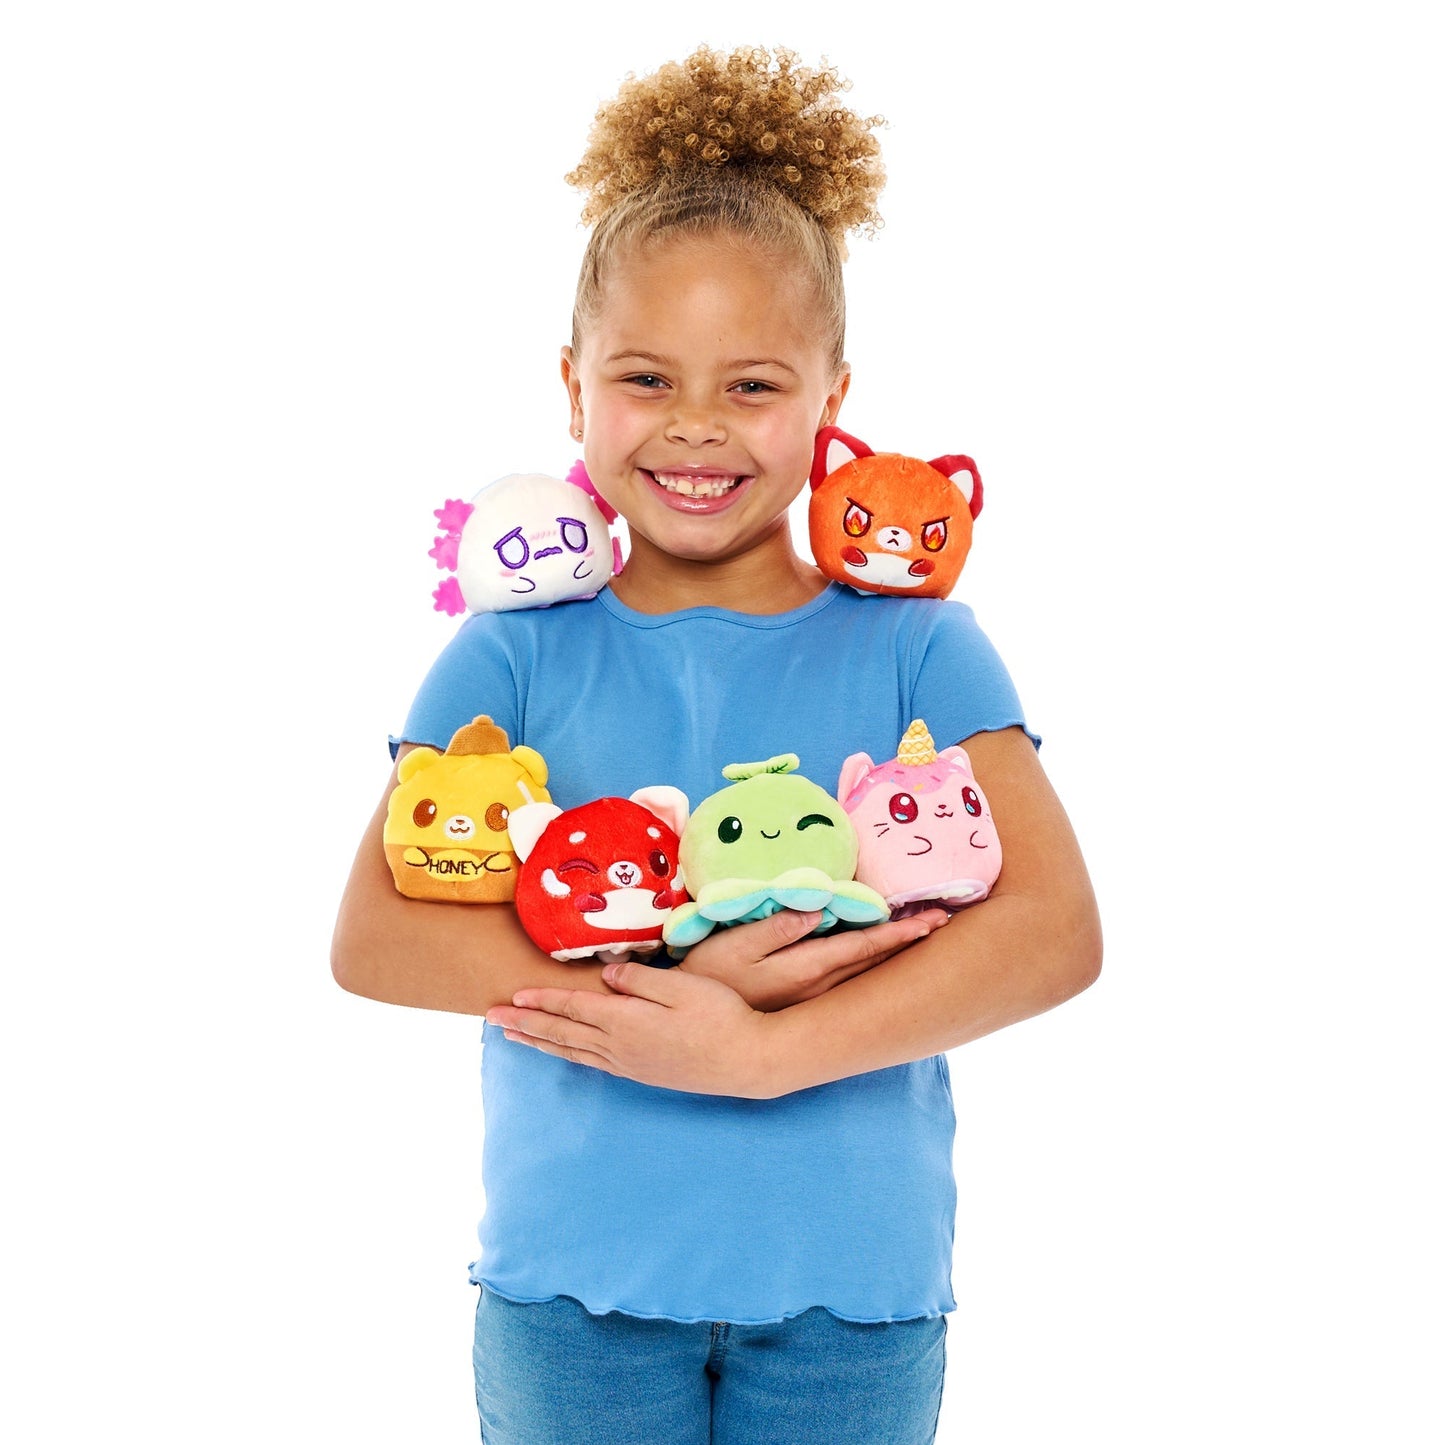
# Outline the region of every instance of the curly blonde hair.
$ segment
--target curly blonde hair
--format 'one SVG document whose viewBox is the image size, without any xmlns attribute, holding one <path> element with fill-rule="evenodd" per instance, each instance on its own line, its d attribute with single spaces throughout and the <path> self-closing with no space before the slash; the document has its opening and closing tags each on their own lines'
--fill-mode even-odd
<svg viewBox="0 0 1445 1445">
<path fill-rule="evenodd" d="M 572 346 L 579 354 L 584 334 L 598 312 L 605 275 L 617 256 L 668 234 L 690 236 L 728 233 L 764 250 L 798 259 L 814 281 L 823 323 L 823 340 L 836 368 L 842 366 L 845 311 L 841 269 L 846 235 L 859 229 L 869 234 L 882 223 L 875 206 L 885 177 L 873 128 L 883 123 L 878 116 L 864 118 L 838 104 L 838 94 L 849 87 L 833 67 L 802 67 L 789 49 L 742 48 L 726 53 L 701 47 L 681 63 L 670 63 L 642 79 L 629 75 L 614 100 L 599 108 L 584 157 L 566 179 L 587 195 L 582 218 L 594 227 L 582 263 L 574 308 Z"/>
</svg>

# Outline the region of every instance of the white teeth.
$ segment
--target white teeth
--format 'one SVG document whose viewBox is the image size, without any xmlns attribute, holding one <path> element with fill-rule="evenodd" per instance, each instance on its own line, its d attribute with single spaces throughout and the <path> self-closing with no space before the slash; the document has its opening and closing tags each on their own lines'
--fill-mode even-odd
<svg viewBox="0 0 1445 1445">
<path fill-rule="evenodd" d="M 737 485 L 738 478 L 703 478 L 680 474 L 653 472 L 653 476 L 659 485 L 672 492 L 688 497 L 719 497 Z"/>
</svg>

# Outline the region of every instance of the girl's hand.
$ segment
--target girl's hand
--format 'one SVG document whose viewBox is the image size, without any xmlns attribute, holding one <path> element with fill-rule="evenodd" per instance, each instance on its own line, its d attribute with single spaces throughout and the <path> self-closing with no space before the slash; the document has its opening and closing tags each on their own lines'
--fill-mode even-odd
<svg viewBox="0 0 1445 1445">
<path fill-rule="evenodd" d="M 945 923 L 950 915 L 941 909 L 907 919 L 809 938 L 819 915 L 784 911 L 758 922 L 718 930 L 690 951 L 681 967 L 663 970 L 636 963 L 609 964 L 601 975 L 611 995 L 584 989 L 522 989 L 514 997 L 512 1006 L 489 1009 L 486 1020 L 503 1028 L 508 1039 L 578 1063 L 647 1084 L 689 1092 L 763 1098 L 775 1096 L 770 1012 L 824 992 L 839 982 L 868 969 Z"/>
<path fill-rule="evenodd" d="M 607 965 L 601 977 L 613 992 L 605 995 L 585 989 L 520 989 L 511 1006 L 488 1009 L 487 1022 L 504 1028 L 507 1039 L 571 1061 L 648 1084 L 680 1091 L 768 1098 L 767 1015 L 752 1009 L 736 992 L 716 980 L 631 962 Z"/>
<path fill-rule="evenodd" d="M 756 1010 L 773 1011 L 825 993 L 837 984 L 867 970 L 946 923 L 951 915 L 944 909 L 933 909 L 907 918 L 860 929 L 838 929 L 816 937 L 810 936 L 820 917 L 816 912 L 802 913 L 784 909 L 756 922 L 717 929 L 688 952 L 679 967 L 687 972 L 724 982 Z"/>
</svg>

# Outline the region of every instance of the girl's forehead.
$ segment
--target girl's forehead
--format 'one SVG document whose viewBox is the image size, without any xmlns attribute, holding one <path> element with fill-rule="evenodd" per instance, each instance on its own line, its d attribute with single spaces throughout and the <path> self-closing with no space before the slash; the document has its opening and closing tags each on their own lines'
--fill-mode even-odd
<svg viewBox="0 0 1445 1445">
<path fill-rule="evenodd" d="M 758 359 L 773 352 L 808 353 L 823 350 L 817 297 L 805 267 L 795 260 L 748 247 L 736 240 L 697 236 L 656 243 L 619 255 L 602 280 L 600 305 L 590 330 L 606 352 L 655 349 L 647 339 L 695 347 L 722 344 L 739 359 Z"/>
</svg>

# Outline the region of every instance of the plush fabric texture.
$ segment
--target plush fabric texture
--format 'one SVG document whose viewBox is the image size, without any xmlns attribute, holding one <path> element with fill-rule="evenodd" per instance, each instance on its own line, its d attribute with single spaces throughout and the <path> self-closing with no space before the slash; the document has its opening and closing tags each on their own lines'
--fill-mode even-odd
<svg viewBox="0 0 1445 1445">
<path fill-rule="evenodd" d="M 891 453 L 881 454 L 832 425 L 819 432 L 812 475 L 809 514 L 810 544 L 818 567 L 827 577 L 866 593 L 945 598 L 956 584 L 971 546 L 973 524 L 984 503 L 981 479 L 972 458 L 957 454 L 928 461 Z"/>
<path fill-rule="evenodd" d="M 679 837 L 676 829 L 684 826 L 688 809 L 686 796 L 670 786 L 641 790 L 630 799 L 607 797 L 564 812 L 554 804 L 540 803 L 516 810 L 508 824 L 521 861 L 514 905 L 525 930 L 538 947 L 560 961 L 600 957 L 604 962 L 631 952 L 646 954 L 660 950 L 667 912 L 687 899 L 678 880 Z"/>
<path fill-rule="evenodd" d="M 974 777 L 966 750 L 952 745 L 938 754 L 924 721 L 915 718 L 901 740 L 897 758 L 875 765 L 865 752 L 846 758 L 839 777 L 838 796 L 857 832 L 860 844 L 857 877 L 881 892 L 896 917 L 931 903 L 953 909 L 985 899 L 1002 867 L 1002 847 L 985 798 Z"/>
<path fill-rule="evenodd" d="M 509 747 L 507 734 L 482 714 L 454 734 L 445 752 L 421 745 L 405 756 L 399 766 L 399 780 L 390 797 L 383 834 L 385 854 L 399 892 L 423 900 L 472 903 L 509 901 L 513 898 L 518 861 L 507 829 L 510 812 L 526 804 L 551 801 L 545 786 L 548 768 L 540 754 L 528 746 Z"/>
<path fill-rule="evenodd" d="M 889 909 L 875 891 L 854 881 L 859 843 L 846 813 L 825 790 L 795 772 L 800 763 L 796 754 L 783 754 L 758 763 L 727 765 L 722 772 L 733 783 L 702 801 L 682 836 L 681 855 L 685 885 L 696 901 L 683 903 L 668 917 L 663 936 L 670 950 L 683 951 L 705 938 L 717 925 L 758 920 L 784 908 L 821 912 L 815 932 L 824 932 L 842 923 L 861 925 L 887 919 Z"/>
<path fill-rule="evenodd" d="M 596 493 L 579 462 L 565 480 L 534 473 L 505 476 L 480 490 L 470 503 L 452 499 L 434 513 L 441 529 L 429 553 L 439 568 L 456 572 L 434 591 L 434 609 L 454 616 L 463 611 L 492 612 L 545 606 L 595 595 L 620 568 L 620 552 L 608 528 L 616 514 Z"/>
<path fill-rule="evenodd" d="M 852 1320 L 904 1319 L 949 1311 L 954 1210 L 952 1102 L 943 1058 L 877 1071 L 766 1101 L 701 1096 L 648 1087 L 529 1049 L 487 1025 L 481 1055 L 485 1208 L 473 1278 L 516 1300 L 574 1297 L 590 1310 L 683 1320 L 769 1321 L 819 1305 Z M 832 784 L 851 751 L 890 758 L 911 718 L 922 717 L 948 743 L 1024 722 L 1020 701 L 995 650 L 963 603 L 865 597 L 831 585 L 812 601 L 785 614 L 753 615 L 706 607 L 653 616 L 625 607 L 608 587 L 591 602 L 468 617 L 428 673 L 398 734 L 408 742 L 441 746 L 459 724 L 486 711 L 514 738 L 546 753 L 554 802 L 567 809 L 665 778 L 697 802 L 719 788 L 721 763 L 795 752 L 810 776 Z"/>
</svg>

